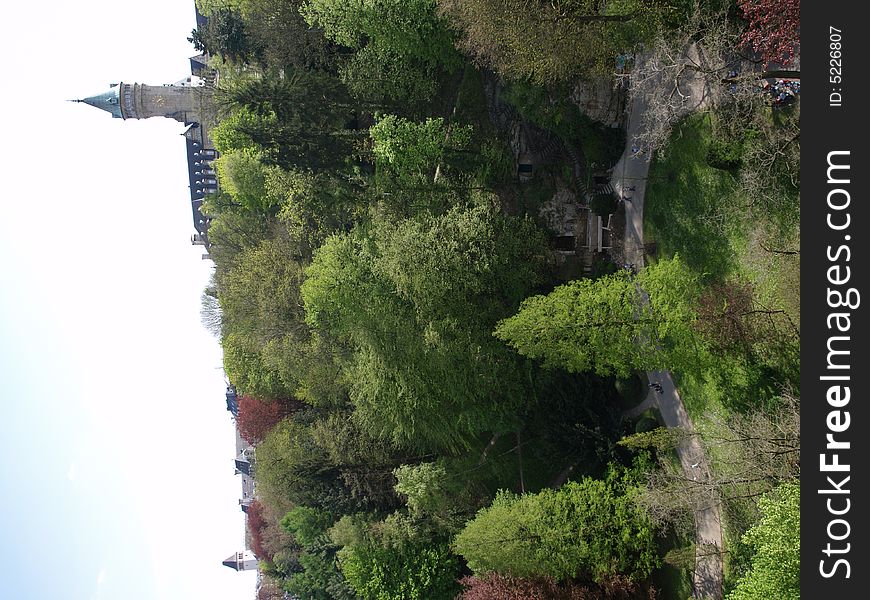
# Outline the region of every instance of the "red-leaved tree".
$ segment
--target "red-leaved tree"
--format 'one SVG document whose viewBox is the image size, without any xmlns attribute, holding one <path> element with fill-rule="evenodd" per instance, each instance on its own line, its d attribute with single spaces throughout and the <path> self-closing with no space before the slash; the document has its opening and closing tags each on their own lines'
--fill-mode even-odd
<svg viewBox="0 0 870 600">
<path fill-rule="evenodd" d="M 301 402 L 294 400 L 279 400 L 265 401 L 249 396 L 240 396 L 238 403 L 238 411 L 237 424 L 240 435 L 250 444 L 257 444 L 283 419 L 300 408 Z"/>
<path fill-rule="evenodd" d="M 466 577 L 459 581 L 465 589 L 457 600 L 653 600 L 657 597 L 655 591 L 642 588 L 625 577 L 617 577 L 598 585 L 592 584 L 586 585 L 575 582 L 556 583 L 552 578 L 523 578 L 500 575 L 496 573 L 491 573 L 478 577 Z"/>
<path fill-rule="evenodd" d="M 740 41 L 760 54 L 765 63 L 777 62 L 785 66 L 792 62 L 800 43 L 800 0 L 738 0 L 738 5 L 749 24 Z"/>
<path fill-rule="evenodd" d="M 262 560 L 271 560 L 271 556 L 266 550 L 263 545 L 263 532 L 267 525 L 263 505 L 255 498 L 247 509 L 247 529 L 251 538 L 251 549 L 257 557 Z"/>
</svg>

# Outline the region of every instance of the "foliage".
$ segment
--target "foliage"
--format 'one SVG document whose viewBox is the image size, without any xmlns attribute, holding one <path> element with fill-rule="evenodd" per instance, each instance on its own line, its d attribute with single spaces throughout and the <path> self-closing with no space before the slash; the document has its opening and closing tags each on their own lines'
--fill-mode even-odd
<svg viewBox="0 0 870 600">
<path fill-rule="evenodd" d="M 363 0 L 359 2 L 349 3 L 339 0 L 308 0 L 300 11 L 310 24 L 321 27 L 328 38 L 350 48 L 359 49 L 367 44 L 392 50 L 395 54 L 416 56 L 435 63 L 440 62 L 445 63 L 455 60 L 449 32 L 435 15 L 435 0 Z"/>
<path fill-rule="evenodd" d="M 461 447 L 484 428 L 498 427 L 520 399 L 521 389 L 514 363 L 505 349 L 488 335 L 495 322 L 513 308 L 539 279 L 541 234 L 531 222 L 506 217 L 488 206 L 465 210 L 457 208 L 444 215 L 382 223 L 329 239 L 315 256 L 302 289 L 309 324 L 348 341 L 355 350 L 352 362 L 346 366 L 357 420 L 377 436 L 420 447 Z M 445 411 L 453 412 L 453 419 L 444 420 Z"/>
<path fill-rule="evenodd" d="M 240 14 L 231 8 L 221 8 L 211 11 L 207 24 L 202 30 L 194 29 L 188 39 L 197 51 L 225 58 L 235 62 L 246 62 L 250 59 L 260 57 L 261 49 L 253 44 L 247 33 L 245 23 Z"/>
<path fill-rule="evenodd" d="M 277 127 L 277 118 L 273 115 L 262 116 L 250 110 L 243 108 L 222 119 L 209 133 L 216 149 L 223 154 L 239 150 L 259 150 L 258 146 L 248 132 L 261 127 Z"/>
<path fill-rule="evenodd" d="M 357 98 L 368 102 L 403 103 L 418 103 L 426 101 L 435 93 L 439 72 L 454 70 L 459 61 L 452 44 L 452 35 L 434 12 L 435 0 L 365 0 L 349 3 L 338 0 L 307 0 L 299 11 L 311 25 L 321 28 L 329 39 L 356 51 L 340 69 L 342 79 Z"/>
<path fill-rule="evenodd" d="M 738 583 L 735 589 L 727 596 L 728 600 L 747 600 L 759 598 L 776 598 L 784 600 L 797 600 L 800 596 L 800 487 L 798 483 L 784 483 L 760 499 L 759 506 L 762 515 L 760 521 L 743 536 L 742 543 L 754 551 L 749 570 Z"/>
<path fill-rule="evenodd" d="M 800 0 L 738 0 L 737 3 L 748 23 L 747 27 L 741 38 L 741 42 L 760 54 L 765 63 L 773 62 L 788 65 L 799 51 L 800 38 Z"/>
<path fill-rule="evenodd" d="M 558 490 L 545 489 L 537 494 L 516 495 L 505 491 L 499 492 L 491 506 L 480 511 L 477 515 L 455 539 L 454 546 L 476 574 L 494 571 L 500 574 L 521 577 L 551 577 L 558 581 L 575 578 L 591 578 L 600 583 L 619 573 L 638 579 L 644 579 L 658 564 L 652 527 L 633 502 L 636 484 L 631 474 L 612 469 L 605 480 L 585 478 L 578 482 L 569 482 Z"/>
<path fill-rule="evenodd" d="M 259 398 L 267 398 L 271 399 L 290 396 L 294 391 L 285 384 L 277 371 L 266 364 L 260 351 L 260 346 L 243 334 L 229 332 L 222 337 L 221 344 L 223 351 L 223 367 L 227 376 L 243 394 L 252 395 Z"/>
<path fill-rule="evenodd" d="M 390 110 L 427 103 L 437 92 L 440 71 L 433 64 L 412 55 L 397 53 L 391 49 L 368 45 L 358 51 L 339 68 L 340 79 L 347 87 L 350 93 L 361 102 L 389 106 Z"/>
<path fill-rule="evenodd" d="M 302 551 L 299 556 L 299 564 L 302 570 L 291 574 L 285 579 L 283 586 L 285 590 L 299 597 L 308 600 L 355 600 L 357 597 L 350 588 L 336 565 L 335 551 L 321 550 L 319 551 Z"/>
<path fill-rule="evenodd" d="M 569 0 L 530 4 L 524 0 L 439 0 L 439 10 L 461 33 L 460 48 L 477 59 L 482 65 L 493 68 L 506 78 L 513 79 L 527 78 L 539 83 L 576 77 L 579 73 L 604 72 L 612 69 L 617 55 L 623 52 L 631 52 L 637 44 L 648 38 L 658 27 L 663 15 L 661 4 L 628 0 L 603 4 L 592 0 Z"/>
<path fill-rule="evenodd" d="M 266 194 L 266 181 L 268 170 L 263 164 L 261 156 L 255 151 L 247 148 L 241 150 L 233 151 L 223 155 L 214 162 L 218 175 L 222 190 L 227 194 L 245 211 L 267 214 L 272 211 L 275 201 Z"/>
<path fill-rule="evenodd" d="M 419 182 L 430 178 L 441 161 L 451 154 L 461 150 L 469 143 L 471 136 L 471 127 L 459 125 L 447 127 L 442 118 L 430 118 L 419 124 L 394 115 L 385 115 L 380 118 L 377 123 L 370 128 L 370 133 L 373 143 L 373 153 L 378 166 L 388 171 L 400 181 Z"/>
<path fill-rule="evenodd" d="M 635 278 L 624 270 L 595 280 L 581 279 L 559 287 L 546 296 L 535 296 L 524 301 L 516 315 L 500 322 L 494 334 L 528 357 L 543 360 L 545 367 L 561 367 L 573 372 L 592 370 L 601 375 L 616 374 L 627 377 L 631 371 L 673 367 L 691 359 L 695 343 L 691 326 L 696 317 L 695 306 L 699 289 L 697 279 L 677 257 L 670 260 L 662 260 L 644 270 Z"/>
<path fill-rule="evenodd" d="M 493 572 L 480 576 L 466 577 L 459 581 L 464 587 L 464 591 L 456 600 L 627 600 L 653 597 L 643 593 L 638 585 L 627 578 L 618 576 L 596 585 L 579 583 L 571 581 L 558 584 L 552 578 L 542 577 L 525 578 L 501 575 Z"/>
<path fill-rule="evenodd" d="M 248 508 L 246 515 L 246 529 L 251 532 L 252 542 L 252 549 L 254 553 L 258 558 L 266 560 L 271 559 L 271 555 L 263 546 L 262 534 L 267 525 L 264 515 L 264 507 L 259 501 L 255 499 Z"/>
<path fill-rule="evenodd" d="M 277 218 L 287 229 L 289 235 L 300 242 L 300 253 L 309 261 L 315 248 L 320 246 L 332 232 L 348 230 L 354 223 L 362 219 L 363 210 L 362 201 L 354 192 L 354 183 L 340 176 L 324 172 L 273 169 L 268 172 L 266 183 L 267 193 L 276 198 L 280 208 Z"/>
<path fill-rule="evenodd" d="M 293 535 L 297 543 L 304 547 L 311 547 L 320 543 L 327 529 L 332 525 L 335 520 L 334 516 L 329 512 L 303 506 L 298 506 L 290 511 L 281 519 L 280 526 Z"/>
<path fill-rule="evenodd" d="M 350 585 L 362 600 L 453 600 L 458 590 L 456 580 L 459 570 L 458 559 L 450 553 L 447 543 L 413 544 L 387 548 L 373 544 L 345 547 L 338 553 L 341 570 Z"/>
<path fill-rule="evenodd" d="M 339 513 L 353 506 L 349 492 L 340 479 L 339 469 L 330 463 L 326 454 L 314 441 L 307 427 L 291 419 L 285 419 L 273 428 L 257 448 L 257 481 L 261 497 L 270 500 L 283 497 L 296 504 Z"/>
<path fill-rule="evenodd" d="M 298 260 L 297 250 L 290 239 L 272 238 L 263 241 L 255 247 L 242 251 L 236 258 L 235 265 L 227 271 L 218 273 L 218 294 L 227 327 L 233 332 L 241 332 L 262 344 L 272 339 L 299 332 L 304 317 L 300 291 L 302 268 Z"/>
<path fill-rule="evenodd" d="M 252 445 L 260 442 L 277 423 L 290 414 L 294 408 L 298 408 L 298 404 L 288 401 L 275 400 L 268 402 L 249 396 L 241 396 L 238 402 L 239 412 L 237 420 L 237 427 L 242 438 Z"/>
<path fill-rule="evenodd" d="M 404 465 L 398 468 L 394 472 L 397 482 L 395 488 L 397 492 L 405 496 L 407 505 L 411 514 L 433 514 L 445 510 L 449 505 L 446 496 L 445 484 L 448 477 L 447 472 L 443 464 L 433 463 L 422 463 L 417 465 Z"/>
<path fill-rule="evenodd" d="M 707 164 L 711 167 L 723 170 L 735 170 L 741 165 L 742 159 L 742 149 L 740 144 L 736 142 L 715 138 L 711 142 L 707 149 L 706 160 Z"/>
</svg>

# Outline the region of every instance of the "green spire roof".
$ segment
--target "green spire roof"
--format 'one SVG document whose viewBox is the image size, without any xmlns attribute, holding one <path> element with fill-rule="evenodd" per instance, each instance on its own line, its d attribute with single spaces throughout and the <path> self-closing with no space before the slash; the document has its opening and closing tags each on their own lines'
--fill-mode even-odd
<svg viewBox="0 0 870 600">
<path fill-rule="evenodd" d="M 119 88 L 116 84 L 108 91 L 104 93 L 79 100 L 79 102 L 83 102 L 95 107 L 111 113 L 114 118 L 123 118 L 120 106 Z"/>
</svg>

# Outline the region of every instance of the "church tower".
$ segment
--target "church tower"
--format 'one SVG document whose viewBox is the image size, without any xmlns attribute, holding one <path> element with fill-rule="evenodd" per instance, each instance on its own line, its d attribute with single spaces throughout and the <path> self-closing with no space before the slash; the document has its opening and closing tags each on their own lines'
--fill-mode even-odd
<svg viewBox="0 0 870 600">
<path fill-rule="evenodd" d="M 201 256 L 210 260 L 208 236 L 210 217 L 202 213 L 201 207 L 210 194 L 219 193 L 219 186 L 212 161 L 219 157 L 219 153 L 214 147 L 209 133 L 216 120 L 212 102 L 216 74 L 207 67 L 205 55 L 191 57 L 191 75 L 173 84 L 158 86 L 136 83 L 112 83 L 107 92 L 74 101 L 84 103 L 109 113 L 114 118 L 125 119 L 146 119 L 152 117 L 164 117 L 178 121 L 186 126 L 182 134 L 185 139 L 190 198 L 193 222 L 195 232 L 191 238 L 192 244 L 204 246 L 206 253 Z"/>
<path fill-rule="evenodd" d="M 246 550 L 235 553 L 222 562 L 222 564 L 238 571 L 258 570 L 258 561 L 252 552 L 246 549 Z"/>
<path fill-rule="evenodd" d="M 130 119 L 141 119 L 160 116 L 174 119 L 183 123 L 202 123 L 205 115 L 207 88 L 191 84 L 191 78 L 173 84 L 158 86 L 135 83 L 122 83 L 112 84 L 107 92 L 79 100 L 77 100 L 108 112 L 115 118 Z"/>
</svg>

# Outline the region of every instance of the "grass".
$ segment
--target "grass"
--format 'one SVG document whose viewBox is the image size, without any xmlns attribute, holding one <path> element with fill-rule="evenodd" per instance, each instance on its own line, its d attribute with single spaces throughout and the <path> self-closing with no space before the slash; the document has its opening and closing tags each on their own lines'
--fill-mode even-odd
<svg viewBox="0 0 870 600">
<path fill-rule="evenodd" d="M 799 377 L 799 333 L 796 328 L 800 317 L 800 260 L 794 250 L 799 247 L 799 232 L 795 223 L 792 229 L 784 228 L 785 219 L 772 208 L 769 213 L 750 209 L 751 202 L 740 186 L 740 172 L 715 169 L 706 163 L 707 150 L 715 138 L 716 120 L 712 114 L 698 114 L 689 118 L 675 131 L 665 155 L 655 159 L 651 166 L 644 213 L 646 240 L 656 242 L 662 256 L 678 255 L 708 284 L 738 279 L 752 284 L 753 306 L 782 311 L 768 335 L 759 336 L 746 349 L 711 352 L 706 346 L 699 349 L 693 370 L 674 374 L 683 401 L 697 431 L 710 440 L 723 433 L 721 422 L 733 414 L 750 412 L 775 399 L 785 383 L 797 384 Z M 725 549 L 738 548 L 740 536 L 756 517 L 755 502 L 750 499 L 730 500 L 724 508 L 723 529 Z M 712 472 L 721 472 L 737 458 L 729 453 L 740 451 L 710 444 L 708 451 Z M 726 551 L 725 573 L 727 582 L 734 578 Z M 679 572 L 667 574 L 663 568 L 662 578 L 679 577 Z M 681 597 L 667 591 L 665 597 Z"/>
<path fill-rule="evenodd" d="M 664 158 L 655 160 L 651 166 L 644 207 L 644 226 L 646 241 L 656 241 L 663 256 L 680 255 L 687 264 L 703 276 L 706 281 L 721 280 L 737 269 L 737 258 L 745 245 L 748 235 L 747 226 L 740 209 L 748 203 L 741 196 L 733 173 L 709 167 L 704 160 L 712 135 L 711 117 L 705 114 L 691 117 L 678 128 Z"/>
</svg>

